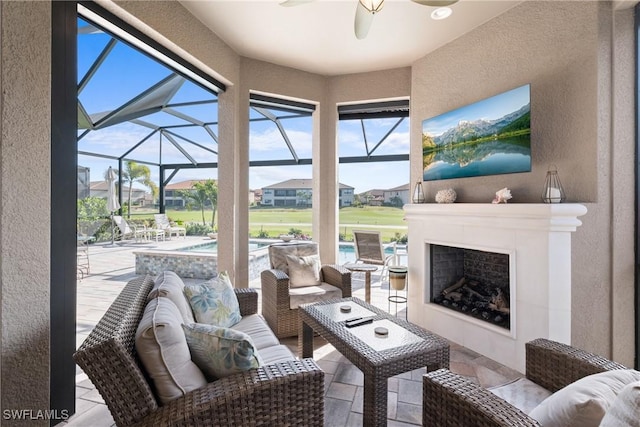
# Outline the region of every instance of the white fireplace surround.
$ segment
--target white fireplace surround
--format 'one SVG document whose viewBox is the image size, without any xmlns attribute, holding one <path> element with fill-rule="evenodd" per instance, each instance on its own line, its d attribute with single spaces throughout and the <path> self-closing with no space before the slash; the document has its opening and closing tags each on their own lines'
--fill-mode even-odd
<svg viewBox="0 0 640 427">
<path fill-rule="evenodd" d="M 525 372 L 525 343 L 536 338 L 547 338 L 564 343 L 571 344 L 571 235 L 582 222 L 577 218 L 587 212 L 586 206 L 578 204 L 409 204 L 404 206 L 408 228 L 409 320 L 435 333 L 521 372 Z M 509 254 L 510 260 L 510 287 L 511 329 L 508 330 L 454 311 L 430 302 L 430 244 L 465 248 Z"/>
</svg>

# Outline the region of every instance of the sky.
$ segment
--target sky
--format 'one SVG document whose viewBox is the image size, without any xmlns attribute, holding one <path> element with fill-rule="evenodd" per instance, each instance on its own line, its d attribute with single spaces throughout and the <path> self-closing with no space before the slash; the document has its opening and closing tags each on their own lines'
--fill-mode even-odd
<svg viewBox="0 0 640 427">
<path fill-rule="evenodd" d="M 80 102 L 89 114 L 98 114 L 118 108 L 138 94 L 162 81 L 172 74 L 169 69 L 121 42 L 117 42 L 97 71 L 79 93 Z M 129 158 L 156 163 L 189 163 L 188 159 L 166 137 L 162 138 L 147 127 L 125 122 L 96 131 L 92 131 L 78 141 L 78 151 L 119 157 L 144 138 L 149 138 L 129 154 Z M 409 121 L 407 117 L 381 145 L 371 152 L 376 145 L 396 123 L 398 119 L 365 120 L 366 146 L 360 121 L 340 121 L 338 129 L 338 150 L 341 157 L 367 155 L 367 148 L 372 155 L 409 154 Z M 374 189 L 387 189 L 409 183 L 409 161 L 401 162 L 339 164 L 339 182 L 354 187 L 357 194 Z M 273 160 L 293 158 L 279 130 L 272 121 L 251 121 L 250 128 L 250 160 Z M 176 106 L 175 110 L 211 124 L 208 128 L 217 136 L 217 107 L 215 95 L 186 80 L 171 99 L 171 103 L 207 100 L 211 103 L 194 106 Z M 312 178 L 312 166 L 252 167 L 249 172 L 250 188 L 255 189 L 293 178 Z M 80 33 L 78 40 L 78 76 L 79 82 L 109 42 L 110 36 L 100 32 Z M 280 120 L 299 158 L 312 158 L 312 117 Z M 117 168 L 117 160 L 79 154 L 79 166 L 90 167 L 90 181 L 102 180 L 109 166 Z M 218 144 L 203 127 L 180 129 L 180 134 L 191 141 L 217 152 Z M 217 171 L 213 169 L 183 169 L 172 178 L 172 183 L 193 179 L 217 179 Z M 200 163 L 217 161 L 217 155 L 174 136 L 175 141 Z M 146 122 L 158 125 L 180 124 L 185 122 L 163 111 L 141 118 Z M 150 166 L 152 180 L 159 181 L 159 167 Z M 249 117 L 263 117 L 252 109 Z M 87 23 L 78 19 L 79 28 L 83 28 Z M 275 111 L 276 115 L 281 116 L 285 113 Z"/>
<path fill-rule="evenodd" d="M 423 133 L 427 133 L 433 136 L 437 136 L 454 127 L 461 121 L 474 121 L 480 119 L 492 120 L 500 118 L 507 114 L 516 111 L 530 102 L 530 86 L 528 84 L 482 100 L 425 120 L 422 122 Z"/>
</svg>

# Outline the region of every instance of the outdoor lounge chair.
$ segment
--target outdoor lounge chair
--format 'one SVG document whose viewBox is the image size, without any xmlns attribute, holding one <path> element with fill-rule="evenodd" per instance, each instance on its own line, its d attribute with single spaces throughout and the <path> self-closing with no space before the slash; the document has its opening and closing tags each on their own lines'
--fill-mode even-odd
<svg viewBox="0 0 640 427">
<path fill-rule="evenodd" d="M 356 257 L 356 262 L 361 262 L 367 264 L 382 266 L 380 277 L 381 283 L 384 278 L 385 271 L 392 262 L 397 259 L 397 256 L 385 254 L 385 249 L 382 243 L 381 236 L 379 231 L 360 230 L 353 230 L 354 242 L 354 246 Z"/>
<path fill-rule="evenodd" d="M 128 223 L 122 216 L 114 215 L 113 220 L 117 226 L 121 236 L 121 240 L 129 239 L 133 239 L 137 242 L 146 239 L 147 234 L 147 230 Z"/>
<path fill-rule="evenodd" d="M 171 224 L 166 214 L 154 214 L 155 223 L 156 229 L 164 230 L 166 236 L 168 235 L 169 239 L 173 235 L 179 237 L 181 233 L 186 239 L 186 227 L 175 226 L 171 225 Z"/>
</svg>

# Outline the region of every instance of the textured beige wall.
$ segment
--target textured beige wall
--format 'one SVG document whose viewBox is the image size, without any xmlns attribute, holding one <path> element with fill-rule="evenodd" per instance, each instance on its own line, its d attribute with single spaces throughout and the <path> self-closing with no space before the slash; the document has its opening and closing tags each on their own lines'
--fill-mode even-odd
<svg viewBox="0 0 640 427">
<path fill-rule="evenodd" d="M 522 4 L 419 60 L 412 67 L 411 129 L 412 133 L 412 181 L 421 178 L 421 122 L 425 119 L 527 83 L 531 84 L 532 140 L 532 172 L 526 173 L 430 182 L 425 184 L 428 201 L 432 201 L 437 190 L 450 187 L 456 189 L 459 202 L 490 202 L 498 188 L 510 187 L 514 203 L 539 203 L 547 166 L 551 163 L 556 164 L 569 201 L 585 203 L 589 210 L 573 239 L 572 340 L 574 344 L 631 365 L 633 358 L 633 303 L 621 304 L 621 299 L 633 294 L 633 242 L 627 231 L 633 229 L 633 115 L 630 80 L 633 29 L 630 11 L 621 11 L 615 32 L 609 3 L 603 2 L 553 2 L 535 1 Z M 611 99 L 612 66 L 611 50 L 614 40 L 616 48 L 616 100 Z M 613 106 L 621 111 L 613 114 Z"/>
<path fill-rule="evenodd" d="M 533 1 L 522 4 L 421 59 L 414 63 L 411 104 L 412 155 L 417 159 L 421 158 L 420 138 L 422 120 L 426 119 L 527 83 L 531 83 L 532 149 L 532 169 L 530 173 L 429 182 L 424 185 L 428 198 L 431 202 L 436 192 L 443 188 L 454 187 L 458 193 L 458 200 L 464 202 L 490 202 L 496 191 L 506 186 L 512 189 L 513 202 L 539 203 L 548 163 L 556 163 L 569 201 L 594 202 L 597 198 L 596 151 L 597 122 L 596 118 L 597 58 L 597 3 Z M 413 181 L 421 176 L 421 162 L 414 162 Z"/>
<path fill-rule="evenodd" d="M 2 378 L 0 404 L 2 409 L 47 409 L 49 405 L 49 377 L 50 229 L 50 132 L 51 6 L 49 2 L 0 2 L 1 35 L 0 62 L 2 129 L 0 144 L 1 168 L 0 241 L 0 278 L 2 347 L 0 357 Z"/>
<path fill-rule="evenodd" d="M 635 81 L 634 77 L 636 60 L 635 49 L 635 29 L 633 8 L 615 12 L 613 23 L 613 39 L 614 47 L 612 60 L 613 68 L 613 130 L 611 143 L 612 151 L 612 178 L 611 182 L 612 202 L 612 247 L 613 245 L 611 286 L 613 316 L 612 327 L 613 358 L 631 367 L 635 350 L 633 337 L 635 312 L 634 301 L 634 271 L 635 259 L 633 231 L 635 227 L 633 199 L 634 186 L 635 130 Z"/>
</svg>

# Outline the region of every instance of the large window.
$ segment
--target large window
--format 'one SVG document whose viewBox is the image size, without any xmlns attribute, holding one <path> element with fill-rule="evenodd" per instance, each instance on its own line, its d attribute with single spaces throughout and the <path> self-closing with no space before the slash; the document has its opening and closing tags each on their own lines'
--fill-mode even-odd
<svg viewBox="0 0 640 427">
<path fill-rule="evenodd" d="M 79 192 L 79 223 L 91 224 L 94 229 L 100 217 L 106 219 L 109 213 L 106 208 L 107 187 L 105 177 L 110 167 L 118 174 L 118 191 L 122 214 L 147 219 L 167 206 L 172 217 L 186 222 L 200 220 L 196 212 L 191 213 L 184 209 L 188 204 L 183 192 L 166 186 L 178 183 L 191 187 L 194 183 L 217 178 L 218 111 L 217 92 L 223 88 L 184 72 L 179 66 L 173 67 L 148 51 L 139 40 L 92 12 L 83 8 L 78 19 L 78 164 L 88 182 L 88 191 Z M 101 241 L 105 236 L 95 234 L 96 230 L 82 230 Z"/>
<path fill-rule="evenodd" d="M 349 241 L 353 240 L 352 229 L 373 229 L 381 232 L 383 241 L 406 240 L 406 226 L 403 220 L 402 206 L 409 201 L 410 188 L 409 181 L 409 104 L 407 100 L 366 104 L 339 106 L 339 123 L 338 138 L 340 162 L 339 170 L 340 192 L 340 239 Z"/>
<path fill-rule="evenodd" d="M 249 232 L 251 237 L 266 238 L 276 238 L 282 234 L 292 234 L 298 237 L 310 238 L 312 225 L 312 113 L 315 107 L 311 104 L 296 102 L 252 93 L 249 113 L 250 123 L 250 158 L 249 184 L 253 198 L 249 213 Z"/>
</svg>

